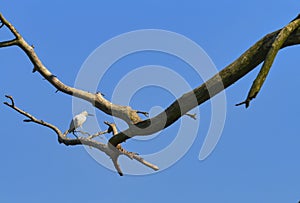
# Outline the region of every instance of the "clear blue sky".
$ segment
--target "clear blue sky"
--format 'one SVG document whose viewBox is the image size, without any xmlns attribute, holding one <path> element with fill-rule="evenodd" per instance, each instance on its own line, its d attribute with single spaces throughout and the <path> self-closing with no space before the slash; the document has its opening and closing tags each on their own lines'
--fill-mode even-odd
<svg viewBox="0 0 300 203">
<path fill-rule="evenodd" d="M 227 114 L 225 126 L 221 139 L 212 154 L 204 161 L 198 161 L 199 149 L 203 142 L 204 129 L 200 131 L 194 143 L 186 155 L 170 168 L 155 174 L 144 176 L 128 176 L 120 177 L 115 173 L 105 168 L 92 159 L 83 147 L 66 147 L 57 143 L 57 137 L 48 129 L 34 124 L 22 123 L 23 117 L 5 106 L 0 104 L 1 118 L 1 139 L 0 158 L 1 162 L 0 177 L 0 202 L 29 202 L 33 203 L 68 202 L 76 203 L 115 202 L 238 202 L 248 203 L 259 202 L 296 202 L 300 200 L 299 125 L 299 59 L 300 47 L 295 46 L 280 51 L 268 78 L 259 95 L 251 104 L 249 109 L 233 106 L 245 98 L 254 78 L 257 73 L 257 69 L 226 90 L 227 100 Z M 134 30 L 151 28 L 169 30 L 186 36 L 199 44 L 208 54 L 220 70 L 234 60 L 245 50 L 264 35 L 280 28 L 286 24 L 298 14 L 300 5 L 297 1 L 276 2 L 272 1 L 187 1 L 179 3 L 175 1 L 158 1 L 96 1 L 68 1 L 21 1 L 17 2 L 7 1 L 2 2 L 0 11 L 10 20 L 29 43 L 35 45 L 35 49 L 44 64 L 66 84 L 73 85 L 78 71 L 89 54 L 102 43 L 117 35 Z M 1 101 L 5 101 L 4 94 L 13 95 L 18 106 L 40 118 L 57 125 L 63 130 L 67 128 L 72 114 L 72 97 L 59 93 L 54 95 L 55 89 L 42 79 L 40 75 L 31 73 L 32 66 L 24 55 L 17 47 L 0 49 L 0 63 L 2 74 L 0 93 Z M 129 141 L 123 146 L 129 150 L 153 151 L 172 140 L 172 132 L 179 128 L 176 124 L 151 142 Z M 150 98 L 146 90 L 139 92 L 135 97 L 134 108 L 145 110 L 153 105 L 167 106 L 175 98 L 167 97 Z M 121 61 L 123 75 L 134 65 L 146 65 L 153 64 L 152 60 L 162 61 L 160 65 L 170 65 L 158 56 L 145 57 Z M 206 115 L 210 108 L 208 103 L 201 106 L 201 121 L 205 124 L 210 117 Z M 101 91 L 110 96 L 112 92 L 111 87 L 103 85 Z M 193 78 L 190 82 L 194 88 L 203 82 Z M 7 32 L 0 30 L 0 39 L 4 40 L 8 38 Z M 109 79 L 111 83 L 116 83 L 118 76 Z M 174 70 L 180 69 L 179 64 L 174 62 Z M 97 114 L 99 118 L 108 119 L 102 113 Z M 146 99 L 150 100 L 148 105 L 143 104 Z"/>
</svg>

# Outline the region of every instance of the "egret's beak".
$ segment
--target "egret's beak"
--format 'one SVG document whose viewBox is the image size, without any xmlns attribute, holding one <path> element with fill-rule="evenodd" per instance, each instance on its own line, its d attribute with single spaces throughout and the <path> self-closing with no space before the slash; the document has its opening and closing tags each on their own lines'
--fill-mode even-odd
<svg viewBox="0 0 300 203">
<path fill-rule="evenodd" d="M 88 116 L 94 116 L 94 114 L 88 114 Z"/>
</svg>

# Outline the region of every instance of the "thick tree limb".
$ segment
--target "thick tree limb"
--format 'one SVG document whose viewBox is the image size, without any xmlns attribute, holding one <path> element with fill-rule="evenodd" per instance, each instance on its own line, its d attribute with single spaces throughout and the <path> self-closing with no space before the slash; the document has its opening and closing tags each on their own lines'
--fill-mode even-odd
<svg viewBox="0 0 300 203">
<path fill-rule="evenodd" d="M 259 65 L 259 64 L 265 60 L 266 56 L 272 45 L 275 39 L 281 30 L 278 30 L 267 35 L 257 42 L 232 63 L 226 67 L 206 82 L 192 91 L 185 94 L 174 102 L 164 111 L 153 118 L 142 121 L 115 136 L 110 139 L 110 143 L 115 146 L 120 143 L 121 143 L 134 136 L 139 135 L 148 135 L 159 131 L 169 126 L 177 120 L 183 115 L 195 107 L 195 104 L 190 104 L 190 101 L 196 96 L 198 106 L 233 84 Z M 298 27 L 292 34 L 291 33 L 281 47 L 281 49 L 285 47 L 300 44 L 300 28 Z M 160 120 L 165 114 L 167 118 L 164 126 L 160 125 Z M 186 104 L 183 109 L 179 104 Z"/>
<path fill-rule="evenodd" d="M 51 129 L 55 132 L 58 137 L 58 142 L 67 145 L 65 146 L 84 145 L 92 147 L 93 147 L 103 152 L 108 155 L 111 159 L 119 175 L 123 175 L 123 174 L 117 161 L 120 155 L 124 155 L 130 158 L 130 159 L 134 159 L 138 161 L 146 166 L 151 168 L 154 170 L 158 170 L 158 167 L 146 161 L 135 153 L 126 151 L 126 150 L 121 147 L 120 148 L 110 147 L 111 143 L 105 144 L 100 142 L 92 139 L 92 138 L 96 137 L 97 134 L 87 137 L 79 137 L 76 139 L 67 138 L 66 135 L 69 132 L 67 131 L 64 133 L 60 130 L 54 125 L 44 121 L 36 118 L 32 115 L 17 107 L 15 104 L 13 97 L 11 96 L 6 95 L 5 97 L 9 99 L 10 99 L 11 103 L 5 102 L 3 103 L 8 106 L 14 110 L 28 118 L 23 121 L 27 122 L 31 122 L 47 127 Z M 109 122 L 109 126 L 114 126 L 116 125 Z M 108 132 L 108 130 L 106 131 L 98 133 L 100 134 L 104 134 L 104 132 Z M 115 128 L 113 132 L 117 134 L 116 128 L 114 127 Z"/>
</svg>

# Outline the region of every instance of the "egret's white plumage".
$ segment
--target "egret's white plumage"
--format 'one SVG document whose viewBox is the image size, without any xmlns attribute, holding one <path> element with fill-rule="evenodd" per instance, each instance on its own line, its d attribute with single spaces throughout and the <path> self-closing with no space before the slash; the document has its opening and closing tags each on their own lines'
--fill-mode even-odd
<svg viewBox="0 0 300 203">
<path fill-rule="evenodd" d="M 74 135 L 75 130 L 80 127 L 82 127 L 83 123 L 85 122 L 88 115 L 89 115 L 87 111 L 84 111 L 79 114 L 75 116 L 74 117 L 71 122 L 69 128 L 68 133 L 71 133 L 71 131 Z"/>
</svg>

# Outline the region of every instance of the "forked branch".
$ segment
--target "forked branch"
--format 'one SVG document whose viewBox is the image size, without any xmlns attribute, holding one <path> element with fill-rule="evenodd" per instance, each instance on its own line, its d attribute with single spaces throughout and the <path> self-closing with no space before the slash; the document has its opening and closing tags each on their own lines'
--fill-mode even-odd
<svg viewBox="0 0 300 203">
<path fill-rule="evenodd" d="M 54 125 L 44 121 L 36 118 L 29 113 L 17 107 L 12 96 L 4 96 L 9 99 L 11 103 L 7 102 L 3 103 L 19 113 L 23 115 L 27 118 L 22 121 L 27 122 L 32 122 L 44 126 L 53 130 L 56 134 L 58 138 L 58 142 L 67 145 L 65 146 L 73 145 L 71 146 L 78 145 L 84 145 L 92 147 L 97 149 L 103 152 L 110 157 L 118 173 L 122 176 L 123 174 L 120 167 L 118 163 L 118 158 L 120 155 L 124 155 L 130 158 L 130 159 L 134 159 L 148 167 L 154 170 L 160 170 L 157 166 L 146 161 L 141 157 L 137 155 L 137 153 L 127 151 L 121 147 L 116 148 L 111 146 L 109 143 L 105 144 L 100 142 L 93 139 L 94 138 L 101 134 L 112 132 L 117 133 L 116 129 L 115 124 L 106 122 L 109 126 L 110 129 L 113 125 L 114 131 L 106 130 L 107 131 L 97 133 L 88 137 L 79 137 L 75 139 L 68 138 L 66 135 L 67 131 L 64 133 L 58 128 Z"/>
<path fill-rule="evenodd" d="M 298 15 L 298 17 L 291 22 L 282 29 L 277 36 L 272 44 L 272 45 L 268 52 L 261 69 L 258 75 L 254 81 L 249 92 L 247 97 L 245 101 L 235 105 L 238 106 L 244 104 L 245 104 L 246 108 L 248 108 L 251 100 L 255 98 L 259 92 L 261 88 L 264 83 L 273 63 L 278 52 L 284 43 L 288 38 L 300 25 L 300 15 Z"/>
</svg>

